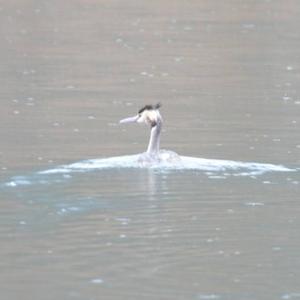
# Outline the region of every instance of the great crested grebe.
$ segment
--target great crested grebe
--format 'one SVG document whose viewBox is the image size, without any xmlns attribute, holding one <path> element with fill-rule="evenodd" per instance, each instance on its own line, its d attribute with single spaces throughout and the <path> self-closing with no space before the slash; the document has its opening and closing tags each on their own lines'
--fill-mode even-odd
<svg viewBox="0 0 300 300">
<path fill-rule="evenodd" d="M 146 152 L 138 154 L 87 160 L 81 161 L 67 165 L 60 166 L 56 168 L 42 171 L 38 174 L 52 174 L 77 172 L 116 168 L 147 168 L 159 170 L 196 170 L 201 171 L 214 172 L 225 177 L 231 174 L 235 176 L 251 176 L 263 174 L 267 172 L 289 172 L 298 170 L 300 169 L 291 169 L 281 165 L 277 165 L 260 163 L 201 158 L 186 156 L 180 156 L 172 151 L 160 149 L 160 136 L 163 121 L 159 110 L 160 104 L 154 105 L 147 105 L 140 109 L 137 115 L 129 118 L 122 119 L 119 123 L 127 123 L 131 122 L 138 123 L 144 123 L 150 126 L 151 130 L 150 139 Z"/>
<path fill-rule="evenodd" d="M 181 157 L 174 152 L 165 150 L 160 150 L 160 135 L 162 127 L 163 120 L 159 111 L 161 104 L 159 103 L 155 105 L 147 105 L 140 109 L 137 115 L 132 117 L 127 118 L 120 120 L 120 123 L 129 123 L 133 122 L 140 123 L 144 123 L 151 126 L 151 130 L 149 144 L 146 152 L 140 155 L 139 162 L 143 164 L 162 162 L 162 161 L 171 162 L 179 162 Z"/>
</svg>

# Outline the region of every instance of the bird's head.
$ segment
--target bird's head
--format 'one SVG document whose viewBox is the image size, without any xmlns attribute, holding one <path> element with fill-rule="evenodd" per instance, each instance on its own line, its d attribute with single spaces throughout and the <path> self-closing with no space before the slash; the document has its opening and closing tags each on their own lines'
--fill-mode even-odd
<svg viewBox="0 0 300 300">
<path fill-rule="evenodd" d="M 151 126 L 151 127 L 155 127 L 159 122 L 162 122 L 162 118 L 159 112 L 159 108 L 162 106 L 159 103 L 155 105 L 147 105 L 142 108 L 139 110 L 137 115 L 133 117 L 126 118 L 121 120 L 120 123 L 127 123 L 131 122 L 144 123 Z"/>
</svg>

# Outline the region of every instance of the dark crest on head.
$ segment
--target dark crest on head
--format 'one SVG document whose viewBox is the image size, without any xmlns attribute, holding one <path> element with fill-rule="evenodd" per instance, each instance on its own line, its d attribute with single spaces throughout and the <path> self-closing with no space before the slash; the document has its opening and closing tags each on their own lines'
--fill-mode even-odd
<svg viewBox="0 0 300 300">
<path fill-rule="evenodd" d="M 160 102 L 159 104 L 158 102 L 157 104 L 153 106 L 154 105 L 146 105 L 138 111 L 139 114 L 143 113 L 145 110 L 156 110 L 160 108 L 161 106 Z"/>
</svg>

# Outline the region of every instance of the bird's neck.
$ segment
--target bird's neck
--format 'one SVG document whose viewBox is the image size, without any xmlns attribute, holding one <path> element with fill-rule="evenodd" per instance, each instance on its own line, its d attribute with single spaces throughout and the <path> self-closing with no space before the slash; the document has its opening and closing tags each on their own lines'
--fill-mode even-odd
<svg viewBox="0 0 300 300">
<path fill-rule="evenodd" d="M 160 141 L 160 134 L 162 126 L 162 122 L 160 121 L 158 121 L 155 126 L 152 127 L 151 130 L 150 138 L 147 150 L 147 154 L 154 156 L 158 155 L 159 151 Z"/>
</svg>

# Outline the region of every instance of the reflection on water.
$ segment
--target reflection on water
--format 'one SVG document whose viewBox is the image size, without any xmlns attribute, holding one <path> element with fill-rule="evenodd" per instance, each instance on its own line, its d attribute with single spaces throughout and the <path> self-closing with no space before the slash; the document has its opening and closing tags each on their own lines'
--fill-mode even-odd
<svg viewBox="0 0 300 300">
<path fill-rule="evenodd" d="M 122 297 L 129 298 L 147 297 L 159 298 L 159 294 L 168 298 L 210 299 L 214 297 L 225 299 L 245 297 L 266 292 L 260 283 L 267 279 L 266 286 L 273 289 L 269 294 L 280 297 L 283 288 L 273 286 L 274 275 L 278 280 L 286 280 L 285 286 L 293 286 L 298 280 L 297 270 L 288 266 L 298 255 L 298 249 L 290 246 L 297 242 L 298 228 L 297 195 L 299 191 L 299 174 L 295 172 L 271 172 L 257 177 L 231 176 L 218 176 L 214 173 L 194 171 L 177 171 L 161 172 L 154 169 L 108 169 L 91 172 L 75 172 L 64 178 L 65 174 L 51 174 L 51 179 L 42 183 L 36 181 L 29 185 L 2 186 L 1 192 L 8 206 L 3 210 L 1 231 L 3 240 L 10 246 L 1 250 L 2 257 L 11 257 L 1 262 L 1 269 L 13 277 L 5 277 L 7 295 L 15 295 L 15 282 L 23 282 L 26 272 L 18 270 L 30 268 L 34 275 L 27 274 L 27 279 L 19 289 L 30 294 L 30 288 L 47 280 L 44 287 L 51 295 L 64 298 L 78 297 L 83 299 L 99 293 L 116 298 Z"/>
<path fill-rule="evenodd" d="M 170 2 L 120 1 L 25 1 L 13 0 L 0 5 L 1 40 L 2 44 L 0 51 L 2 87 L 0 93 L 1 106 L 0 193 L 0 290 L 3 299 L 213 299 L 299 299 L 299 253 L 299 109 L 299 3 L 295 1 L 174 1 Z M 162 136 L 162 147 L 201 159 L 184 157 L 184 164 L 176 167 L 161 165 L 154 168 L 137 168 L 135 156 L 119 157 L 126 154 L 143 152 L 148 137 L 145 128 L 126 129 L 116 125 L 119 119 L 145 104 L 161 101 L 165 124 Z"/>
</svg>

